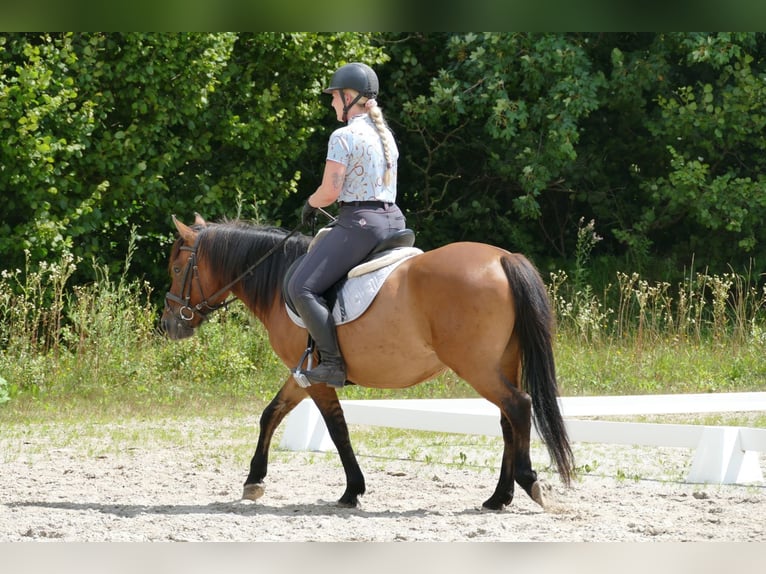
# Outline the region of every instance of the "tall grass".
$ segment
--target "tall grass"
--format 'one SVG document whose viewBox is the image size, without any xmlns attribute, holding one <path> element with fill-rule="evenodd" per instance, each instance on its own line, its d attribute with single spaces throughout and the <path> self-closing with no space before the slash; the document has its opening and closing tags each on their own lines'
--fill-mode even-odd
<svg viewBox="0 0 766 574">
<path fill-rule="evenodd" d="M 109 276 L 106 268 L 93 264 L 97 280 L 91 284 L 65 288 L 77 264 L 68 256 L 58 264 L 3 273 L 0 288 L 0 401 L 16 410 L 39 411 L 48 415 L 67 410 L 89 410 L 89 416 L 147 413 L 178 408 L 204 408 L 246 398 L 259 401 L 276 390 L 287 374 L 271 351 L 266 335 L 240 305 L 214 316 L 195 338 L 180 342 L 169 342 L 158 330 L 158 313 L 149 283 L 128 280 L 126 273 L 116 278 Z M 132 241 L 124 264 L 127 272 L 134 249 Z"/>
<path fill-rule="evenodd" d="M 574 282 L 562 271 L 551 273 L 548 283 L 549 294 L 557 316 L 557 360 L 563 392 L 570 394 L 705 392 L 733 390 L 766 390 L 766 287 L 762 277 L 754 277 L 750 269 L 745 275 L 732 272 L 722 274 L 688 273 L 683 281 L 674 286 L 666 282 L 648 282 L 635 273 L 616 272 L 615 282 L 607 284 L 597 295 L 582 279 L 583 272 L 576 269 Z M 591 223 L 580 228 L 578 239 L 578 265 L 587 266 L 590 249 L 598 240 Z"/>
<path fill-rule="evenodd" d="M 209 414 L 216 410 L 257 412 L 276 392 L 290 373 L 271 351 L 265 331 L 239 303 L 212 316 L 192 339 L 170 342 L 157 329 L 158 311 L 149 284 L 128 280 L 125 272 L 116 278 L 93 262 L 97 278 L 93 284 L 68 287 L 70 277 L 81 263 L 66 255 L 57 263 L 4 272 L 0 278 L 0 417 L 86 413 L 91 417 L 197 410 Z M 551 273 L 547 285 L 557 318 L 556 359 L 562 395 L 766 390 L 766 290 L 761 277 L 731 272 L 723 274 L 691 273 L 678 285 L 648 282 L 635 273 L 617 273 L 613 282 L 595 292 L 588 277 L 590 251 L 598 240 L 591 223 L 581 226 L 574 279 L 562 271 Z M 476 396 L 466 383 L 447 373 L 426 384 L 395 392 L 397 397 Z M 348 398 L 390 397 L 393 392 L 349 387 L 341 392 Z M 135 246 L 132 242 L 124 266 L 127 272 Z"/>
</svg>

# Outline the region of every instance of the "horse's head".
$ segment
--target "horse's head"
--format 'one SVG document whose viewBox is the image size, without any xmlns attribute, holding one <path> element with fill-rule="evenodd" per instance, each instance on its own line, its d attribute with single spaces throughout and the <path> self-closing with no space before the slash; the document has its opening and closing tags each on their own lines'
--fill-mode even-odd
<svg viewBox="0 0 766 574">
<path fill-rule="evenodd" d="M 195 328 L 203 322 L 208 313 L 221 307 L 226 303 L 214 299 L 225 299 L 226 293 L 217 292 L 208 299 L 205 294 L 216 290 L 217 285 L 210 284 L 210 280 L 197 256 L 197 251 L 200 232 L 207 224 L 203 218 L 197 214 L 194 228 L 187 226 L 173 216 L 173 221 L 179 233 L 179 238 L 174 245 L 170 256 L 169 269 L 172 283 L 165 299 L 165 307 L 161 320 L 162 328 L 171 339 L 182 339 L 192 336 Z"/>
</svg>

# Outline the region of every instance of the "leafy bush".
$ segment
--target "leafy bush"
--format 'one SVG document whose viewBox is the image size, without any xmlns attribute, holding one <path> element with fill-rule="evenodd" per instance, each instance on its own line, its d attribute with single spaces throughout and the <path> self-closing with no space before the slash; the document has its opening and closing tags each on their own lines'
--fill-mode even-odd
<svg viewBox="0 0 766 574">
<path fill-rule="evenodd" d="M 7 269 L 21 268 L 24 248 L 33 262 L 57 260 L 66 251 L 87 262 L 94 257 L 112 272 L 119 270 L 131 228 L 139 228 L 138 240 L 146 247 L 136 254 L 136 275 L 144 275 L 156 287 L 163 280 L 165 249 L 172 230 L 170 214 L 204 213 L 207 218 L 240 215 L 279 222 L 281 205 L 294 194 L 301 174 L 293 163 L 326 113 L 320 102 L 321 87 L 342 58 L 357 58 L 376 63 L 382 58 L 364 34 L 102 33 L 23 34 L 0 34 L 0 187 L 6 191 L 4 208 L 0 217 L 0 254 Z M 79 270 L 78 283 L 94 279 L 86 268 Z"/>
</svg>

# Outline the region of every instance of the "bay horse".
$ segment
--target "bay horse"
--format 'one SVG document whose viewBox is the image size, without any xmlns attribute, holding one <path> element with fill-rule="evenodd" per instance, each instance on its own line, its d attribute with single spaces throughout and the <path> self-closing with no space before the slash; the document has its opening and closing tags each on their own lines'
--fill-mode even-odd
<svg viewBox="0 0 766 574">
<path fill-rule="evenodd" d="M 525 256 L 483 243 L 457 242 L 406 259 L 389 276 L 367 311 L 355 321 L 338 326 L 338 338 L 347 366 L 348 381 L 363 387 L 401 389 L 425 382 L 449 368 L 470 384 L 478 394 L 498 407 L 504 445 L 499 479 L 494 493 L 482 504 L 486 509 L 501 510 L 513 501 L 515 480 L 538 505 L 545 506 L 544 489 L 531 465 L 529 450 L 532 419 L 564 484 L 569 485 L 574 475 L 573 456 L 557 400 L 558 393 L 552 344 L 553 316 L 546 288 L 536 268 Z M 179 235 L 171 250 L 169 267 L 172 283 L 160 324 L 171 340 L 189 337 L 211 312 L 229 303 L 229 296 L 240 299 L 265 327 L 273 350 L 290 370 L 298 364 L 307 346 L 307 331 L 289 318 L 282 292 L 283 280 L 290 265 L 307 250 L 312 237 L 293 231 L 238 221 L 207 223 L 199 215 L 190 227 L 172 217 Z M 243 499 L 256 500 L 263 495 L 270 446 L 275 430 L 288 413 L 306 397 L 311 397 L 322 415 L 345 471 L 346 488 L 337 504 L 354 507 L 366 490 L 365 480 L 351 444 L 346 421 L 335 388 L 324 384 L 301 387 L 291 374 L 261 415 L 259 437 L 243 492 Z"/>
</svg>

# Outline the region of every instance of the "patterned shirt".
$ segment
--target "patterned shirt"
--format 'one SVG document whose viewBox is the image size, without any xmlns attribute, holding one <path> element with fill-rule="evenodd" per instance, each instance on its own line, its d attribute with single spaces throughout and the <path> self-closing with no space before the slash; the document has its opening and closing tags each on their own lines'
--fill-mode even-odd
<svg viewBox="0 0 766 574">
<path fill-rule="evenodd" d="M 346 168 L 345 178 L 338 201 L 369 201 L 374 200 L 394 203 L 396 199 L 396 188 L 398 149 L 389 129 L 386 134 L 393 163 L 389 186 L 384 185 L 383 179 L 386 169 L 386 161 L 381 140 L 373 122 L 367 113 L 351 118 L 347 125 L 334 131 L 329 139 L 327 159 L 343 164 Z"/>
</svg>

